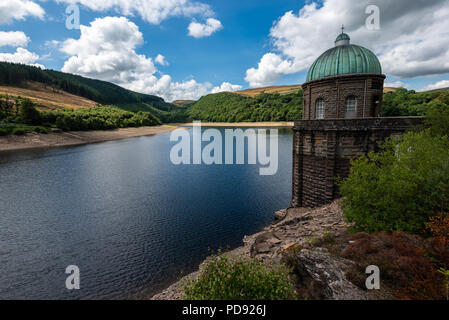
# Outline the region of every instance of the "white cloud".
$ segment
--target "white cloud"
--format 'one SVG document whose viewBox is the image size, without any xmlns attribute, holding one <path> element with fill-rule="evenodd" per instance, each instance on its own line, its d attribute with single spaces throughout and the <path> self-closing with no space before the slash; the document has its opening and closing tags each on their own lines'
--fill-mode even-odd
<svg viewBox="0 0 449 320">
<path fill-rule="evenodd" d="M 118 12 L 126 16 L 132 16 L 136 13 L 141 16 L 142 19 L 153 24 L 159 24 L 164 20 L 170 17 L 177 16 L 182 16 L 187 17 L 198 16 L 207 17 L 213 15 L 213 12 L 209 5 L 203 3 L 190 0 L 55 0 L 59 2 L 75 4 L 80 4 L 94 11 L 105 11 L 113 9 Z"/>
<path fill-rule="evenodd" d="M 81 35 L 79 39 L 69 39 L 63 42 L 61 49 L 63 52 L 71 56 L 64 64 L 62 71 L 65 72 L 81 74 L 88 77 L 100 79 L 117 83 L 131 83 L 136 80 L 140 75 L 152 75 L 157 72 L 152 59 L 136 53 L 135 48 L 143 43 L 143 36 L 136 25 L 124 17 L 107 17 L 95 19 L 89 26 L 80 26 Z"/>
<path fill-rule="evenodd" d="M 155 59 L 155 62 L 163 66 L 166 66 L 170 64 L 166 61 L 166 60 L 164 56 L 160 54 L 159 53 Z"/>
<path fill-rule="evenodd" d="M 259 70 L 261 66 L 265 68 L 270 67 L 265 63 L 259 64 L 259 68 L 251 70 L 249 77 L 247 72 L 247 82 L 259 85 L 267 85 L 278 79 L 285 74 L 307 70 L 316 58 L 327 49 L 333 46 L 334 41 L 339 31 L 338 27 L 344 24 L 352 42 L 366 47 L 374 51 L 379 57 L 382 64 L 384 73 L 401 78 L 407 78 L 428 75 L 443 74 L 449 72 L 449 37 L 446 32 L 449 28 L 449 0 L 410 1 L 406 0 L 362 0 L 358 1 L 348 0 L 325 0 L 321 1 L 310 2 L 297 13 L 290 11 L 286 13 L 275 22 L 270 32 L 270 37 L 274 48 L 278 56 L 292 66 L 273 74 Z M 365 25 L 366 15 L 365 10 L 368 5 L 377 5 L 380 9 L 380 30 L 376 31 L 368 30 Z M 271 67 L 276 70 L 275 66 Z"/>
<path fill-rule="evenodd" d="M 10 23 L 14 20 L 24 20 L 27 16 L 31 16 L 43 19 L 45 12 L 39 5 L 32 1 L 24 0 L 0 0 L 0 24 L 6 24 Z"/>
<path fill-rule="evenodd" d="M 70 56 L 65 62 L 62 71 L 77 74 L 88 77 L 112 82 L 131 90 L 159 96 L 168 101 L 187 99 L 195 100 L 214 89 L 212 83 L 199 83 L 192 79 L 184 82 L 173 82 L 170 75 L 160 75 L 151 57 L 136 53 L 136 48 L 143 43 L 143 36 L 136 24 L 123 17 L 106 17 L 96 19 L 88 26 L 80 25 L 80 39 L 67 39 L 60 45 L 60 50 Z M 159 54 L 155 61 L 159 63 L 166 60 Z"/>
<path fill-rule="evenodd" d="M 401 88 L 407 88 L 410 86 L 405 83 L 402 81 L 398 80 L 396 81 L 386 81 L 384 85 L 386 87 Z"/>
<path fill-rule="evenodd" d="M 258 64 L 258 68 L 252 68 L 247 70 L 245 80 L 253 87 L 265 86 L 271 84 L 277 80 L 280 76 L 298 71 L 298 68 L 294 67 L 294 62 L 284 59 L 279 55 L 272 53 L 266 53 L 262 58 Z"/>
<path fill-rule="evenodd" d="M 449 80 L 442 80 L 435 83 L 431 84 L 430 84 L 424 87 L 421 91 L 426 91 L 438 89 L 444 88 L 448 88 L 449 86 Z"/>
<path fill-rule="evenodd" d="M 223 82 L 221 85 L 221 86 L 214 87 L 211 91 L 211 93 L 226 92 L 231 92 L 240 90 L 243 87 L 240 85 L 234 85 L 228 82 Z"/>
<path fill-rule="evenodd" d="M 22 47 L 27 46 L 27 45 L 30 40 L 25 34 L 24 32 L 18 31 L 12 31 L 8 32 L 0 31 L 0 47 L 3 46 Z"/>
<path fill-rule="evenodd" d="M 193 21 L 189 24 L 188 29 L 188 35 L 189 35 L 196 38 L 207 37 L 212 35 L 213 33 L 218 31 L 222 29 L 223 27 L 220 21 L 216 19 L 212 18 L 208 18 L 205 24 L 200 23 Z"/>
<path fill-rule="evenodd" d="M 46 68 L 42 65 L 35 62 L 40 59 L 38 55 L 27 50 L 23 48 L 17 48 L 15 53 L 0 53 L 0 61 L 15 63 L 25 64 L 34 66 L 39 67 L 43 69 Z"/>
</svg>

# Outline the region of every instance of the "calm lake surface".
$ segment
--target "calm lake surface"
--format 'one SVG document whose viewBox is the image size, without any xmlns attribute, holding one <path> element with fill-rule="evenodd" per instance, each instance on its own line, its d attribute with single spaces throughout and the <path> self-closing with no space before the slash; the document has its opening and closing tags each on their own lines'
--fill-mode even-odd
<svg viewBox="0 0 449 320">
<path fill-rule="evenodd" d="M 289 205 L 291 194 L 291 160 L 292 140 L 291 129 L 279 129 L 279 170 L 275 176 L 259 176 L 259 165 L 174 165 L 169 161 L 170 149 L 175 143 L 169 141 L 170 133 L 74 147 L 0 154 L 0 299 L 112 299 L 116 298 L 137 299 L 150 296 L 178 279 L 182 271 L 188 273 L 195 270 L 200 262 L 209 255 L 209 250 L 242 245 L 243 236 L 257 232 L 272 221 L 274 212 Z M 68 265 L 78 265 L 81 273 L 81 290 L 69 291 L 65 288 L 65 270 Z"/>
</svg>

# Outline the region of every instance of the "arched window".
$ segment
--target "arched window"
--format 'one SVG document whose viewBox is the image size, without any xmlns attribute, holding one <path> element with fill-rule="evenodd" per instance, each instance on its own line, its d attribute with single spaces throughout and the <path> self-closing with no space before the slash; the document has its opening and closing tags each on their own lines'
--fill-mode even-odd
<svg viewBox="0 0 449 320">
<path fill-rule="evenodd" d="M 325 115 L 324 100 L 321 98 L 316 100 L 316 119 L 324 119 Z"/>
<path fill-rule="evenodd" d="M 355 96 L 350 96 L 346 98 L 345 103 L 345 118 L 354 118 L 356 117 L 357 105 L 357 100 Z"/>
</svg>

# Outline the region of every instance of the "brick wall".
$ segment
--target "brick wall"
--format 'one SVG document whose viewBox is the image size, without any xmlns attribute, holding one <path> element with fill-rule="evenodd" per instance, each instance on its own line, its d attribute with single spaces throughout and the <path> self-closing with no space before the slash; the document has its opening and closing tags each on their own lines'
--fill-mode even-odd
<svg viewBox="0 0 449 320">
<path fill-rule="evenodd" d="M 385 140 L 388 136 L 401 134 L 414 126 L 422 123 L 423 117 L 396 117 L 390 118 L 335 119 L 317 120 L 306 120 L 296 121 L 293 130 L 293 150 L 292 207 L 315 207 L 330 203 L 340 196 L 335 181 L 337 177 L 345 178 L 349 174 L 350 160 L 356 158 L 369 152 L 378 150 L 378 142 Z"/>
<path fill-rule="evenodd" d="M 349 75 L 330 77 L 305 83 L 302 85 L 304 93 L 304 97 L 303 120 L 311 120 L 316 119 L 316 112 L 315 108 L 317 99 L 323 99 L 325 107 L 325 119 L 345 118 L 345 102 L 347 97 L 352 96 L 357 98 L 356 118 L 375 117 L 380 116 L 383 92 L 384 75 L 372 74 L 357 74 L 355 75 Z"/>
</svg>

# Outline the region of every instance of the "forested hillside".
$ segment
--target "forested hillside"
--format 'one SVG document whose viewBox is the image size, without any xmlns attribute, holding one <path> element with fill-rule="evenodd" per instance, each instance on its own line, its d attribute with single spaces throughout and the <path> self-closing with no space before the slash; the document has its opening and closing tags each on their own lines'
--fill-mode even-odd
<svg viewBox="0 0 449 320">
<path fill-rule="evenodd" d="M 51 70 L 43 70 L 36 67 L 12 63 L 0 62 L 0 84 L 15 86 L 26 86 L 27 81 L 33 81 L 43 83 L 57 89 L 89 99 L 102 104 L 111 104 L 116 105 L 124 109 L 131 109 L 145 111 L 149 106 L 166 111 L 176 110 L 176 106 L 166 102 L 161 98 L 155 96 L 137 93 L 108 82 L 86 78 L 79 76 Z"/>
<path fill-rule="evenodd" d="M 250 122 L 273 121 L 292 121 L 301 119 L 302 115 L 302 102 L 303 94 L 301 89 L 296 93 L 283 95 L 277 94 L 261 94 L 255 97 L 243 96 L 239 94 L 227 92 L 207 95 L 191 106 L 187 113 L 192 120 L 198 120 L 214 122 Z M 418 92 L 401 88 L 394 91 L 391 91 L 384 94 L 382 116 L 421 116 L 425 115 L 429 108 L 441 105 L 449 106 L 449 91 L 440 91 Z"/>
<path fill-rule="evenodd" d="M 214 122 L 251 122 L 274 121 L 293 121 L 301 118 L 302 114 L 302 101 L 303 95 L 301 89 L 296 93 L 284 95 L 276 94 L 261 94 L 254 98 L 240 95 L 239 94 L 226 92 L 208 95 L 203 97 L 188 110 L 189 117 L 194 120 L 200 120 Z"/>
<path fill-rule="evenodd" d="M 385 93 L 383 97 L 382 116 L 424 116 L 431 107 L 442 105 L 449 107 L 449 91 L 436 91 L 416 92 L 413 90 L 409 90 L 401 88 L 393 92 Z"/>
</svg>

